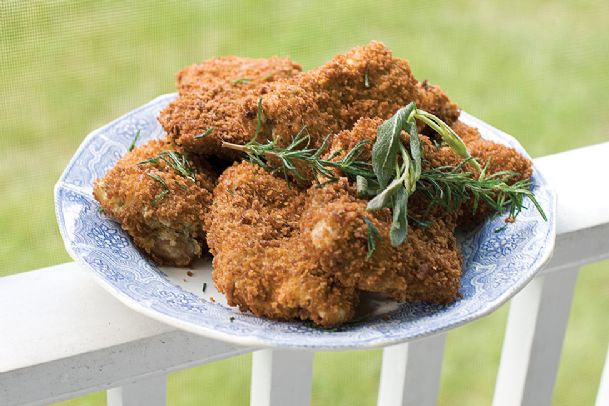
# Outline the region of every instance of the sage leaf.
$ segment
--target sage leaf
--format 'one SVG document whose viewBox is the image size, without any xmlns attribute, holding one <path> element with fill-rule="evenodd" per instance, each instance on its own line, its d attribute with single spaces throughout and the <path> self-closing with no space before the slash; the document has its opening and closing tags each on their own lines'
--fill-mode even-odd
<svg viewBox="0 0 609 406">
<path fill-rule="evenodd" d="M 387 185 L 394 174 L 398 149 L 400 142 L 400 134 L 409 119 L 411 114 L 417 107 L 412 102 L 405 107 L 398 110 L 393 116 L 378 127 L 377 132 L 377 137 L 372 149 L 372 160 L 373 170 L 382 189 Z"/>
<path fill-rule="evenodd" d="M 393 218 L 390 230 L 390 240 L 392 246 L 397 247 L 406 241 L 408 232 L 408 221 L 407 210 L 408 194 L 404 188 L 400 188 L 394 195 L 393 208 Z"/>
<path fill-rule="evenodd" d="M 408 132 L 410 136 L 410 154 L 413 162 L 413 166 L 414 184 L 416 184 L 416 181 L 420 178 L 422 167 L 421 159 L 422 155 L 421 148 L 421 142 L 419 137 L 417 128 L 416 123 L 414 119 L 405 124 Z"/>
<path fill-rule="evenodd" d="M 362 176 L 358 175 L 356 177 L 356 184 L 357 192 L 359 196 L 366 196 L 368 191 L 368 182 L 366 178 Z"/>
<path fill-rule="evenodd" d="M 367 210 L 374 211 L 379 210 L 385 207 L 389 207 L 393 195 L 396 191 L 401 190 L 401 185 L 403 181 L 403 178 L 399 178 L 393 180 L 390 185 L 389 185 L 371 200 L 367 203 Z"/>
</svg>

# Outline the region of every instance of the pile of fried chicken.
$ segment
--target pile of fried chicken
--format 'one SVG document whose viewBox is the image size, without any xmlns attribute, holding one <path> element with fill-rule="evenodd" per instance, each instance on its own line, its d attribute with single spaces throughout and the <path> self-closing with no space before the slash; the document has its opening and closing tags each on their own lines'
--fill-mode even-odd
<svg viewBox="0 0 609 406">
<path fill-rule="evenodd" d="M 473 212 L 466 202 L 463 208 L 449 212 L 435 209 L 424 224 L 412 224 L 406 242 L 394 248 L 386 238 L 380 238 L 373 254 L 368 258 L 366 217 L 374 224 L 381 237 L 388 236 L 391 219 L 391 210 L 367 211 L 367 198 L 358 196 L 354 182 L 337 172 L 337 180 L 320 186 L 314 182 L 294 182 L 247 161 L 241 152 L 221 147 L 223 142 L 246 145 L 256 133 L 258 141 L 271 140 L 284 147 L 306 125 L 312 147 L 318 148 L 329 134 L 328 154 L 352 149 L 360 140 L 368 140 L 359 159 L 369 161 L 378 126 L 410 102 L 442 119 L 461 137 L 474 157 L 484 164 L 492 157 L 488 171 L 511 170 L 525 179 L 531 176 L 531 162 L 513 149 L 481 138 L 479 132 L 459 121 L 460 110 L 438 87 L 415 80 L 407 61 L 395 57 L 381 42 L 373 42 L 335 57 L 318 68 L 303 73 L 300 66 L 285 58 L 258 59 L 220 56 L 186 68 L 177 74 L 178 97 L 161 112 L 159 118 L 167 137 L 133 148 L 94 187 L 94 195 L 105 212 L 119 223 L 132 236 L 134 243 L 160 265 L 186 266 L 209 251 L 213 257 L 213 281 L 230 304 L 253 314 L 279 320 L 311 320 L 318 326 L 333 327 L 352 320 L 362 292 L 372 292 L 397 301 L 424 301 L 446 305 L 458 299 L 462 261 L 455 235 L 455 229 L 470 229 L 481 223 L 489 213 L 483 204 Z M 420 136 L 427 167 L 456 166 L 463 160 L 448 147 L 435 141 L 433 132 L 423 126 Z M 426 197 L 415 191 L 408 209 L 414 215 L 425 212 Z M 189 175 L 175 170 L 172 159 L 182 159 Z"/>
</svg>

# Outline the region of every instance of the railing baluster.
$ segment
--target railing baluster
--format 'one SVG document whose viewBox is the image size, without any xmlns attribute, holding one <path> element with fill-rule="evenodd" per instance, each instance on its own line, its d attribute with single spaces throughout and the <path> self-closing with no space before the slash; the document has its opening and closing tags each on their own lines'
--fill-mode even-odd
<svg viewBox="0 0 609 406">
<path fill-rule="evenodd" d="M 550 405 L 551 401 L 562 348 L 563 341 L 571 306 L 572 297 L 579 268 L 568 268 L 563 270 L 550 273 L 537 277 L 516 296 L 512 299 L 493 401 L 493 406 L 514 405 Z"/>
<path fill-rule="evenodd" d="M 439 388 L 445 340 L 445 334 L 438 335 L 409 343 L 391 346 L 384 349 L 378 396 L 378 406 L 436 405 Z"/>
<path fill-rule="evenodd" d="M 107 406 L 164 406 L 166 403 L 166 374 L 156 374 L 116 388 L 109 389 L 107 392 Z"/>
<path fill-rule="evenodd" d="M 283 405 L 298 406 L 309 406 L 311 399 L 312 373 L 314 352 L 287 350 L 262 350 L 253 353 L 252 377 L 251 382 L 251 406 L 279 406 Z"/>
<path fill-rule="evenodd" d="M 604 406 L 609 405 L 609 347 L 608 349 L 600 382 L 597 396 L 595 406 Z"/>
</svg>

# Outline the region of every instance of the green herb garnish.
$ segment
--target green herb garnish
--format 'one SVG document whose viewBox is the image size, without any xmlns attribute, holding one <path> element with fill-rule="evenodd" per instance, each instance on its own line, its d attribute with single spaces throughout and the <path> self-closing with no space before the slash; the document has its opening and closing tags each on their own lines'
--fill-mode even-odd
<svg viewBox="0 0 609 406">
<path fill-rule="evenodd" d="M 130 152 L 135 148 L 136 144 L 137 141 L 140 135 L 140 131 L 142 130 L 138 130 L 128 150 Z"/>
<path fill-rule="evenodd" d="M 181 183 L 176 180 L 174 180 L 174 183 L 183 190 L 187 191 L 188 189 L 189 188 L 185 185 Z"/>
<path fill-rule="evenodd" d="M 259 135 L 262 129 L 263 111 L 262 103 L 262 99 L 261 96 L 258 100 L 257 106 L 257 110 L 256 119 L 257 121 L 255 133 L 251 140 L 248 143 L 248 145 L 256 142 Z"/>
<path fill-rule="evenodd" d="M 480 202 L 484 202 L 493 209 L 494 213 L 500 213 L 509 207 L 508 222 L 516 218 L 523 208 L 523 198 L 528 198 L 532 202 L 543 219 L 547 221 L 547 216 L 533 194 L 530 190 L 530 181 L 526 179 L 509 184 L 507 182 L 518 177 L 518 173 L 510 171 L 501 171 L 488 175 L 486 174 L 490 162 L 489 160 L 478 177 L 472 173 L 463 169 L 464 165 L 472 160 L 471 158 L 463 161 L 455 167 L 444 167 L 432 168 L 423 172 L 418 184 L 419 188 L 430 200 L 427 212 L 438 206 L 447 211 L 454 211 L 468 200 L 472 201 L 472 212 L 476 211 Z"/>
<path fill-rule="evenodd" d="M 281 172 L 287 181 L 290 175 L 299 180 L 315 180 L 319 185 L 322 177 L 335 182 L 337 178 L 332 169 L 336 168 L 349 175 L 355 176 L 359 175 L 368 177 L 373 176 L 370 164 L 358 160 L 364 146 L 369 141 L 361 141 L 340 160 L 334 160 L 342 151 L 336 151 L 327 158 L 323 159 L 321 155 L 327 147 L 329 136 L 324 139 L 319 149 L 309 148 L 310 136 L 306 133 L 306 127 L 302 128 L 287 147 L 280 147 L 272 139 L 265 143 L 251 142 L 244 145 L 223 142 L 222 147 L 240 151 L 247 154 L 251 163 L 255 164 L 273 173 Z M 272 166 L 267 161 L 270 156 L 277 158 L 281 162 L 281 166 Z M 299 163 L 311 171 L 311 175 L 303 175 L 298 167 Z"/>
<path fill-rule="evenodd" d="M 147 159 L 138 163 L 140 165 L 152 163 L 164 162 L 182 176 L 190 180 L 194 183 L 196 180 L 196 172 L 188 160 L 186 154 L 169 150 L 164 150 L 155 157 Z"/>
<path fill-rule="evenodd" d="M 246 84 L 250 82 L 251 82 L 252 79 L 248 78 L 239 78 L 233 81 L 233 85 L 236 85 L 242 83 Z"/>
<path fill-rule="evenodd" d="M 522 210 L 525 196 L 532 201 L 542 217 L 546 221 L 546 215 L 530 190 L 530 180 L 522 180 L 509 185 L 508 181 L 519 175 L 509 171 L 501 171 L 487 176 L 487 171 L 490 161 L 482 168 L 477 160 L 472 157 L 463 141 L 446 123 L 430 113 L 417 109 L 415 103 L 410 103 L 378 128 L 376 141 L 373 147 L 373 166 L 379 188 L 368 204 L 368 210 L 372 211 L 387 207 L 392 209 L 393 219 L 390 231 L 390 238 L 393 246 L 398 246 L 406 240 L 408 225 L 407 203 L 409 197 L 418 187 L 431 199 L 426 215 L 437 205 L 448 211 L 456 210 L 466 201 L 471 199 L 473 212 L 477 210 L 480 201 L 485 201 L 497 215 L 509 206 L 509 219 L 513 220 Z M 458 155 L 465 159 L 455 167 L 432 168 L 423 172 L 421 168 L 422 156 L 420 142 L 417 132 L 416 120 L 420 120 L 440 135 L 445 143 Z M 407 150 L 400 136 L 402 129 L 410 134 L 409 150 Z M 467 162 L 478 171 L 478 175 L 463 169 Z"/>
<path fill-rule="evenodd" d="M 194 136 L 194 139 L 201 139 L 206 137 L 211 134 L 214 130 L 214 127 L 209 127 L 204 133 Z"/>
<path fill-rule="evenodd" d="M 367 218 L 363 216 L 363 220 L 367 227 L 367 253 L 366 260 L 369 260 L 372 256 L 376 248 L 377 243 L 381 238 L 380 234 L 378 230 L 374 224 Z"/>
<path fill-rule="evenodd" d="M 151 201 L 152 206 L 155 206 L 169 193 L 170 189 L 166 182 L 159 176 L 155 174 L 149 173 L 146 174 L 146 175 L 158 182 L 162 185 L 164 189 L 156 195 L 152 202 Z"/>
</svg>

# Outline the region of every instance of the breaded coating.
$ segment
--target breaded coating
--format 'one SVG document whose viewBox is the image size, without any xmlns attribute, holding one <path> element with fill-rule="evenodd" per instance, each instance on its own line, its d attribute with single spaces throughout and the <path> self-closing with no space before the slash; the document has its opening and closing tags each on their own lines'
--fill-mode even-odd
<svg viewBox="0 0 609 406">
<path fill-rule="evenodd" d="M 211 88 L 221 85 L 232 87 L 236 85 L 240 90 L 258 88 L 262 84 L 282 79 L 293 77 L 301 71 L 301 67 L 287 58 L 272 57 L 268 59 L 260 59 L 232 56 L 211 58 L 202 63 L 189 66 L 179 71 L 176 77 L 176 86 L 180 94 L 185 94 L 193 92 L 199 93 Z"/>
<path fill-rule="evenodd" d="M 354 48 L 345 54 L 339 54 L 329 62 L 315 69 L 263 87 L 261 95 L 252 95 L 245 103 L 247 111 L 255 111 L 258 99 L 262 98 L 264 139 L 274 139 L 281 146 L 287 145 L 298 131 L 304 127 L 311 138 L 311 146 L 318 147 L 327 135 L 333 135 L 345 130 L 350 130 L 360 118 L 375 118 L 388 119 L 400 108 L 413 101 L 418 102 L 420 98 L 432 113 L 436 114 L 450 124 L 459 116 L 457 106 L 448 99 L 440 89 L 429 86 L 421 87 L 414 77 L 407 61 L 392 56 L 392 52 L 381 43 L 374 41 L 364 46 Z"/>
<path fill-rule="evenodd" d="M 203 219 L 211 204 L 216 177 L 203 160 L 196 158 L 187 159 L 192 168 L 194 180 L 185 177 L 162 160 L 156 163 L 140 163 L 145 160 L 156 157 L 165 151 L 171 151 L 180 154 L 184 151 L 165 139 L 150 141 L 126 154 L 103 178 L 96 180 L 93 190 L 93 195 L 99 202 L 105 213 L 120 223 L 123 229 L 132 237 L 135 244 L 151 256 L 156 263 L 163 265 L 187 266 L 196 258 L 200 257 L 206 246 Z"/>
<path fill-rule="evenodd" d="M 453 123 L 451 127 L 459 136 L 466 144 L 481 139 L 481 135 L 477 128 L 471 127 L 462 122 L 463 121 L 458 120 Z"/>
<path fill-rule="evenodd" d="M 458 120 L 460 113 L 458 106 L 450 100 L 446 94 L 437 86 L 430 85 L 426 80 L 417 84 L 417 96 L 415 100 L 418 108 L 433 114 L 439 117 L 443 121 L 449 125 L 451 125 Z"/>
<path fill-rule="evenodd" d="M 177 84 L 180 94 L 178 98 L 167 106 L 159 115 L 159 121 L 167 133 L 179 145 L 189 151 L 205 155 L 215 155 L 229 159 L 237 159 L 239 155 L 233 151 L 220 148 L 221 141 L 243 144 L 251 139 L 255 133 L 257 105 L 248 110 L 244 105 L 244 100 L 253 94 L 258 94 L 266 84 L 295 75 L 300 71 L 300 67 L 289 60 L 284 58 L 258 59 L 233 57 L 213 58 L 201 64 L 188 67 L 178 73 Z M 211 129 L 207 137 L 197 138 Z"/>
<path fill-rule="evenodd" d="M 435 303 L 449 303 L 458 298 L 459 282 L 461 274 L 461 261 L 454 234 L 455 224 L 453 215 L 430 219 L 430 226 L 425 228 L 411 225 L 407 242 L 398 247 L 391 246 L 389 236 L 391 214 L 388 208 L 377 212 L 366 211 L 367 200 L 357 197 L 355 189 L 344 177 L 337 182 L 321 188 L 313 187 L 307 191 L 307 202 L 300 221 L 300 242 L 318 263 L 318 269 L 337 278 L 343 286 L 354 287 L 360 291 L 379 293 L 396 300 L 420 300 Z M 381 237 L 372 256 L 367 258 L 368 228 L 363 218 L 373 222 Z"/>
<path fill-rule="evenodd" d="M 255 65 L 251 72 L 240 71 L 238 58 L 217 59 L 183 70 L 178 76 L 179 98 L 162 111 L 159 120 L 169 135 L 187 150 L 203 154 L 216 154 L 233 160 L 238 157 L 235 152 L 219 148 L 222 141 L 245 145 L 256 133 L 259 118 L 261 122 L 258 135 L 258 141 L 274 140 L 279 146 L 286 147 L 296 134 L 305 127 L 312 147 L 319 147 L 325 137 L 352 128 L 356 121 L 363 117 L 387 119 L 400 108 L 415 101 L 450 124 L 458 118 L 459 110 L 440 89 L 426 84 L 420 85 L 413 76 L 408 61 L 393 57 L 391 51 L 379 42 L 372 42 L 364 46 L 355 48 L 345 54 L 337 55 L 329 62 L 309 72 L 298 73 L 298 69 L 285 60 L 272 59 L 266 64 L 261 60 L 247 60 L 250 65 Z M 245 75 L 254 78 L 250 83 L 235 85 L 234 78 Z M 257 75 L 274 69 L 282 72 L 269 78 Z M 212 127 L 214 131 L 204 138 L 195 138 Z M 262 105 L 262 114 L 258 115 L 258 102 Z"/>
<path fill-rule="evenodd" d="M 356 121 L 362 117 L 379 118 L 389 118 L 396 110 L 417 99 L 417 82 L 412 73 L 408 61 L 392 57 L 392 51 L 379 42 L 374 41 L 366 45 L 354 48 L 345 54 L 336 55 L 331 61 L 313 70 L 299 76 L 299 85 L 315 94 L 318 106 L 321 112 L 326 112 L 335 119 L 339 130 L 351 129 Z"/>
<path fill-rule="evenodd" d="M 367 201 L 357 197 L 354 189 L 345 178 L 321 188 L 312 187 L 305 193 L 263 170 L 248 163 L 240 163 L 223 172 L 214 193 L 214 201 L 206 221 L 208 244 L 213 255 L 213 279 L 219 290 L 225 294 L 230 305 L 236 305 L 257 315 L 278 319 L 294 319 L 311 320 L 318 325 L 330 327 L 352 320 L 361 291 L 376 292 L 397 300 L 423 300 L 436 303 L 449 303 L 458 297 L 461 260 L 454 235 L 454 221 L 439 219 L 426 229 L 411 227 L 408 243 L 396 248 L 389 244 L 390 213 L 388 209 L 373 213 L 366 212 Z M 364 217 L 374 223 L 382 236 L 371 258 L 367 258 L 367 228 Z"/>
</svg>

